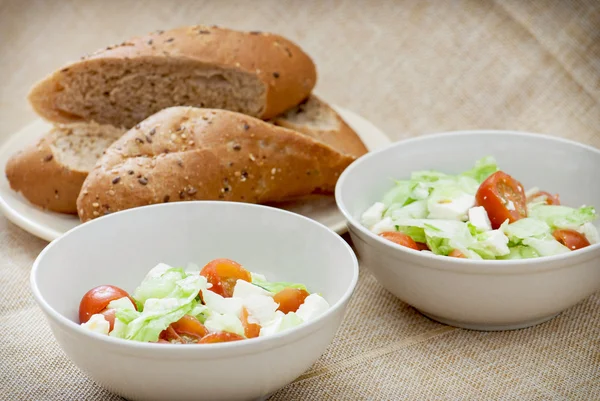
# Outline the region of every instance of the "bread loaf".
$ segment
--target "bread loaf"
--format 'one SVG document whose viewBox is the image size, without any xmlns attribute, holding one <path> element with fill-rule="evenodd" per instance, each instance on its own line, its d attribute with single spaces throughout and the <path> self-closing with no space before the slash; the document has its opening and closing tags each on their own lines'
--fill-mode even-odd
<svg viewBox="0 0 600 401">
<path fill-rule="evenodd" d="M 359 157 L 368 152 L 367 149 L 359 137 L 336 112 L 327 104 L 314 95 L 312 95 L 300 104 L 284 113 L 270 120 L 271 123 L 300 132 L 328 145 L 341 152 L 355 157 Z"/>
<path fill-rule="evenodd" d="M 76 123 L 65 125 L 58 125 L 35 144 L 14 155 L 7 163 L 5 170 L 6 176 L 12 189 L 19 192 L 32 203 L 49 210 L 62 213 L 77 214 L 76 201 L 82 185 L 89 172 L 108 146 L 123 134 L 126 130 L 107 125 L 99 125 L 95 123 Z"/>
<path fill-rule="evenodd" d="M 126 133 L 109 147 L 86 179 L 77 201 L 80 220 L 86 221 L 105 214 L 134 207 L 165 202 L 196 200 L 220 200 L 259 203 L 280 201 L 314 193 L 332 193 L 340 173 L 355 159 L 300 133 L 275 126 L 243 114 L 222 110 L 185 107 L 172 107 L 164 110 L 148 118 Z"/>
<path fill-rule="evenodd" d="M 65 213 L 77 213 L 76 200 L 84 180 L 101 155 L 111 143 L 120 137 L 127 130 L 91 122 L 59 125 L 54 128 L 37 144 L 28 148 L 12 157 L 6 168 L 7 177 L 13 189 L 21 192 L 31 202 L 48 210 Z M 269 122 L 289 128 L 327 144 L 336 150 L 354 157 L 362 155 L 366 150 L 356 134 L 337 114 L 334 110 L 322 101 L 311 96 L 307 102 Z M 47 162 L 42 161 L 47 157 L 52 158 Z"/>
<path fill-rule="evenodd" d="M 191 26 L 153 33 L 146 36 L 134 38 L 119 45 L 108 47 L 56 71 L 34 86 L 29 95 L 30 102 L 37 113 L 49 121 L 63 123 L 90 121 L 130 128 L 147 117 L 167 107 L 181 105 L 232 110 L 263 119 L 271 118 L 289 109 L 308 97 L 316 82 L 315 66 L 309 56 L 291 41 L 274 34 L 255 32 L 243 32 L 215 27 Z"/>
</svg>

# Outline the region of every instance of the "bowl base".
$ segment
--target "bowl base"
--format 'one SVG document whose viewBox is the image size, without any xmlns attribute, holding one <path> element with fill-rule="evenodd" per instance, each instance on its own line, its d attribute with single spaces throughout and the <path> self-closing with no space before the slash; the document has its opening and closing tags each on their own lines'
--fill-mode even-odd
<svg viewBox="0 0 600 401">
<path fill-rule="evenodd" d="M 554 314 L 537 319 L 512 324 L 500 325 L 479 324 L 475 323 L 461 322 L 436 316 L 422 311 L 418 309 L 415 309 L 420 313 L 429 318 L 440 323 L 460 328 L 479 331 L 501 331 L 516 330 L 531 327 L 548 321 L 559 315 L 561 313 Z"/>
</svg>

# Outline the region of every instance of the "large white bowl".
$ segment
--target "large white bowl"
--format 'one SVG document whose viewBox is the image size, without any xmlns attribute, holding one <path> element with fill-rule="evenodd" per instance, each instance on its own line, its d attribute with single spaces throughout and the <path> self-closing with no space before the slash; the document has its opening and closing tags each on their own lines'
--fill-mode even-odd
<svg viewBox="0 0 600 401">
<path fill-rule="evenodd" d="M 480 261 L 443 257 L 422 253 L 394 244 L 375 235 L 360 224 L 360 215 L 373 203 L 382 199 L 383 194 L 393 186 L 393 179 L 407 178 L 415 170 L 434 169 L 449 173 L 458 173 L 472 167 L 476 159 L 489 155 L 494 156 L 502 169 L 522 182 L 526 188 L 537 187 L 560 194 L 563 204 L 578 207 L 584 204 L 600 207 L 600 150 L 562 139 L 537 134 L 501 131 L 465 131 L 430 135 L 400 142 L 362 157 L 351 165 L 341 176 L 336 187 L 336 199 L 338 206 L 348 221 L 349 230 L 359 256 L 372 271 L 383 287 L 434 320 L 460 327 L 483 330 L 503 330 L 527 327 L 546 321 L 600 289 L 600 243 L 565 255 L 518 261 Z"/>
<path fill-rule="evenodd" d="M 35 261 L 31 275 L 31 286 L 36 300 L 46 315 L 57 341 L 73 362 L 100 385 L 128 399 L 137 400 L 249 400 L 264 397 L 292 381 L 310 367 L 329 345 L 343 318 L 344 311 L 358 279 L 358 263 L 352 250 L 344 240 L 326 227 L 307 218 L 274 208 L 239 203 L 217 202 L 184 202 L 136 208 L 97 219 L 73 229 L 47 246 Z M 112 338 L 84 330 L 76 323 L 80 299 L 87 290 L 102 284 L 112 284 L 133 292 L 150 268 L 160 262 L 184 266 L 191 262 L 200 265 L 220 256 L 236 260 L 252 271 L 265 274 L 269 279 L 304 283 L 311 291 L 321 293 L 331 304 L 331 309 L 317 319 L 291 330 L 273 336 L 228 343 L 205 345 L 171 345 L 143 343 Z"/>
</svg>

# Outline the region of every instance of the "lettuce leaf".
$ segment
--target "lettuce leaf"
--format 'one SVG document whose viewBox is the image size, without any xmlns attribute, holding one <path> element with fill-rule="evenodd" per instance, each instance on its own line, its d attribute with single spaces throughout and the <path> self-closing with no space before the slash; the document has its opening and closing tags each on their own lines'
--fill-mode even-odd
<svg viewBox="0 0 600 401">
<path fill-rule="evenodd" d="M 291 288 L 300 289 L 304 290 L 308 292 L 307 288 L 303 284 L 288 282 L 270 282 L 265 279 L 264 280 L 264 276 L 256 275 L 252 274 L 252 284 L 254 284 L 273 294 L 275 294 L 286 288 Z"/>
<path fill-rule="evenodd" d="M 540 204 L 532 207 L 529 212 L 529 217 L 544 221 L 553 229 L 572 229 L 576 230 L 585 224 L 594 221 L 597 217 L 594 207 L 586 206 L 577 209 L 560 205 L 554 205 Z"/>
<path fill-rule="evenodd" d="M 461 175 L 466 177 L 470 177 L 476 180 L 480 184 L 492 174 L 498 171 L 498 167 L 495 158 L 491 156 L 488 156 L 483 158 L 476 161 L 475 166 L 471 169 L 467 171 L 462 173 Z"/>
<path fill-rule="evenodd" d="M 161 267 L 147 276 L 142 285 L 142 293 L 149 288 L 153 289 L 153 294 L 163 296 L 147 298 L 144 303 L 144 308 L 142 312 L 138 312 L 127 309 L 116 309 L 115 329 L 109 335 L 116 337 L 138 341 L 149 342 L 157 341 L 161 332 L 174 322 L 193 311 L 198 312 L 196 298 L 201 290 L 206 290 L 207 282 L 204 277 L 196 274 L 186 275 L 182 269 L 165 268 Z M 173 277 L 181 271 L 184 277 L 173 282 Z M 164 278 L 164 284 L 159 282 L 158 278 Z M 116 321 L 119 321 L 118 327 Z"/>
<path fill-rule="evenodd" d="M 139 287 L 134 291 L 133 296 L 135 300 L 142 304 L 146 302 L 147 299 L 154 298 L 163 298 L 175 290 L 177 281 L 185 279 L 187 275 L 182 268 L 175 268 L 161 263 L 149 271 Z"/>
</svg>

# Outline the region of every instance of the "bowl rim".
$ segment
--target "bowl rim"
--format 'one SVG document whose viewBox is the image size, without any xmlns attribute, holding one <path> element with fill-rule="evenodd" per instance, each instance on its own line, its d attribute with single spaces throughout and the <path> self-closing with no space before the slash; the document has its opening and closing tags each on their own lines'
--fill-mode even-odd
<svg viewBox="0 0 600 401">
<path fill-rule="evenodd" d="M 30 288 L 38 305 L 49 319 L 53 320 L 72 334 L 87 337 L 92 341 L 101 341 L 107 346 L 115 347 L 125 352 L 140 352 L 151 351 L 163 357 L 167 354 L 179 357 L 189 355 L 209 358 L 258 353 L 266 349 L 274 349 L 306 336 L 320 329 L 326 320 L 332 317 L 348 303 L 357 285 L 359 274 L 359 264 L 355 253 L 349 244 L 339 235 L 323 224 L 304 216 L 295 213 L 269 206 L 237 202 L 223 201 L 187 201 L 150 205 L 124 210 L 100 217 L 75 227 L 51 242 L 43 249 L 34 261 L 30 275 Z M 78 235 L 79 230 L 87 230 L 102 221 L 119 218 L 125 214 L 141 213 L 145 210 L 157 208 L 182 208 L 212 206 L 221 207 L 238 207 L 250 209 L 268 209 L 269 213 L 290 215 L 300 220 L 304 220 L 325 230 L 335 237 L 349 254 L 352 261 L 351 280 L 349 285 L 339 299 L 324 313 L 317 318 L 292 329 L 264 337 L 260 337 L 231 342 L 210 344 L 210 346 L 195 344 L 172 344 L 168 346 L 158 343 L 141 342 L 111 337 L 84 329 L 76 322 L 64 316 L 52 307 L 42 295 L 37 282 L 41 263 L 47 253 L 58 243 L 73 235 Z"/>
<path fill-rule="evenodd" d="M 528 259 L 510 260 L 486 260 L 454 258 L 417 251 L 388 241 L 373 233 L 365 227 L 353 216 L 349 212 L 342 196 L 342 189 L 351 174 L 369 159 L 376 158 L 382 153 L 413 143 L 434 140 L 441 137 L 456 136 L 471 136 L 476 135 L 499 134 L 506 136 L 533 138 L 562 143 L 566 145 L 575 146 L 590 152 L 600 155 L 600 149 L 569 139 L 543 134 L 512 130 L 481 129 L 483 130 L 460 130 L 426 134 L 398 141 L 378 150 L 363 155 L 346 168 L 339 178 L 335 190 L 335 197 L 338 208 L 351 226 L 361 234 L 389 249 L 419 258 L 423 258 L 423 261 L 437 262 L 444 261 L 443 266 L 433 267 L 442 270 L 450 270 L 460 272 L 468 272 L 465 268 L 479 267 L 486 270 L 494 269 L 494 273 L 500 272 L 497 267 L 522 266 L 532 269 L 524 272 L 551 270 L 562 267 L 550 262 L 559 262 L 569 258 L 590 256 L 591 253 L 600 251 L 600 243 L 593 244 L 583 249 L 562 254 Z"/>
</svg>

